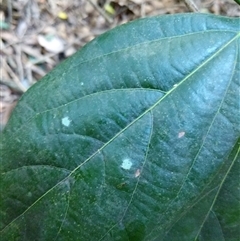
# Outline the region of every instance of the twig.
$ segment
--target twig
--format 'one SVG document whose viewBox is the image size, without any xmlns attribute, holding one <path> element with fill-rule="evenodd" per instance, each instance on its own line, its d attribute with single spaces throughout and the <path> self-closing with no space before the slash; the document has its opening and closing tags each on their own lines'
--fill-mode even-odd
<svg viewBox="0 0 240 241">
<path fill-rule="evenodd" d="M 22 85 L 24 84 L 22 84 L 17 76 L 9 66 L 3 58 L 2 60 L 3 68 L 4 68 L 8 71 L 10 75 L 13 79 L 16 84 L 21 91 L 24 92 L 28 89 Z"/>
<path fill-rule="evenodd" d="M 19 88 L 19 86 L 14 82 L 10 80 L 4 80 L 0 79 L 0 84 L 4 85 L 8 87 L 16 92 L 20 94 L 23 94 L 23 90 Z"/>
<path fill-rule="evenodd" d="M 25 18 L 28 26 L 31 24 L 31 18 L 32 20 L 31 11 L 31 1 L 28 1 L 26 5 L 26 6 L 25 10 L 26 14 Z"/>
<path fill-rule="evenodd" d="M 113 22 L 113 21 L 100 7 L 95 3 L 91 0 L 87 0 L 100 14 L 104 17 L 109 24 L 112 24 Z"/>
<path fill-rule="evenodd" d="M 185 3 L 190 10 L 194 12 L 199 12 L 199 10 L 194 1 L 192 0 L 184 0 Z"/>
<path fill-rule="evenodd" d="M 33 65 L 27 68 L 28 69 L 30 70 L 33 71 L 38 74 L 42 77 L 46 75 L 47 73 L 37 66 Z"/>
<path fill-rule="evenodd" d="M 219 0 L 215 0 L 217 1 L 214 1 L 212 8 L 214 13 L 217 15 L 221 14 L 220 13 L 220 5 Z"/>
<path fill-rule="evenodd" d="M 34 82 L 33 83 L 32 69 L 30 68 L 25 68 L 26 73 L 28 81 L 30 84 L 31 86 Z"/>
<path fill-rule="evenodd" d="M 16 58 L 18 70 L 18 73 L 20 77 L 19 78 L 21 82 L 24 78 L 24 74 L 22 62 L 21 55 L 22 55 L 21 46 L 22 45 L 16 45 L 15 48 L 16 54 Z"/>
<path fill-rule="evenodd" d="M 12 0 L 7 0 L 8 15 L 8 22 L 11 23 L 12 21 Z"/>
<path fill-rule="evenodd" d="M 140 15 L 141 13 L 141 17 L 145 17 L 146 13 L 145 14 L 145 9 L 144 4 L 145 6 L 145 2 L 146 1 L 142 0 L 141 4 L 141 8 L 140 13 L 141 11 Z"/>
<path fill-rule="evenodd" d="M 51 0 L 48 0 L 48 2 L 50 6 L 51 10 L 51 14 L 54 16 L 56 13 L 56 5 L 55 1 Z"/>
<path fill-rule="evenodd" d="M 47 63 L 52 65 L 55 64 L 53 60 L 50 59 L 58 54 L 59 53 L 51 53 L 49 54 L 44 55 L 46 56 L 42 56 L 36 59 L 37 60 L 32 60 L 32 61 L 27 63 L 27 67 L 31 67 L 33 65 L 44 63 L 46 62 Z"/>
</svg>

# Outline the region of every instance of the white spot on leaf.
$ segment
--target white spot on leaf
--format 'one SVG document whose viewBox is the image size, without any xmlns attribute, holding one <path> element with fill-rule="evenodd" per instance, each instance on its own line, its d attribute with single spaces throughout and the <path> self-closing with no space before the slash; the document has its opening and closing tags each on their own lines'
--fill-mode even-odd
<svg viewBox="0 0 240 241">
<path fill-rule="evenodd" d="M 141 172 L 140 169 L 137 169 L 135 173 L 135 174 L 136 179 L 139 175 L 140 177 Z"/>
<path fill-rule="evenodd" d="M 178 133 L 178 138 L 182 138 L 185 134 L 185 132 L 183 131 Z"/>
<path fill-rule="evenodd" d="M 122 168 L 126 170 L 129 170 L 131 168 L 132 164 L 133 163 L 129 160 L 131 159 L 125 158 L 127 159 L 124 159 L 121 165 Z"/>
<path fill-rule="evenodd" d="M 62 118 L 62 124 L 67 127 L 70 125 L 71 121 L 69 118 L 70 117 L 66 117 Z"/>
</svg>

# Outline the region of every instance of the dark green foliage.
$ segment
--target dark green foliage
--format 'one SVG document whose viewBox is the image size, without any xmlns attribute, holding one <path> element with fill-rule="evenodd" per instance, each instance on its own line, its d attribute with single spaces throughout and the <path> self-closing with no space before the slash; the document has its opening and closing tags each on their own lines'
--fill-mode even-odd
<svg viewBox="0 0 240 241">
<path fill-rule="evenodd" d="M 1 194 L 1 206 L 0 219 L 1 241 L 19 240 L 24 241 L 42 240 L 87 241 L 180 241 L 196 240 L 203 241 L 238 241 L 240 236 L 239 191 L 240 122 L 239 117 L 240 56 L 239 49 L 240 38 L 239 19 L 199 14 L 181 14 L 141 19 L 116 28 L 95 39 L 33 86 L 21 99 L 1 137 L 1 178 L 0 182 Z"/>
</svg>

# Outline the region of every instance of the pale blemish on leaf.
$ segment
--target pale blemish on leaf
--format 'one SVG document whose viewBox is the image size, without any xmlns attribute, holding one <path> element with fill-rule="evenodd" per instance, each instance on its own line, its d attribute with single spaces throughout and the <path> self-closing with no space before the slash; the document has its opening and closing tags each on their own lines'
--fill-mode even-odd
<svg viewBox="0 0 240 241">
<path fill-rule="evenodd" d="M 185 132 L 183 131 L 178 133 L 178 138 L 182 138 L 185 134 Z"/>
<path fill-rule="evenodd" d="M 135 173 L 135 174 L 136 179 L 139 175 L 140 177 L 141 172 L 140 169 L 137 169 Z"/>
<path fill-rule="evenodd" d="M 128 170 L 131 168 L 132 164 L 131 160 L 127 158 L 123 160 L 121 166 L 123 169 Z"/>
<path fill-rule="evenodd" d="M 66 117 L 62 118 L 62 124 L 67 127 L 70 125 L 71 121 L 69 118 L 70 117 Z"/>
</svg>

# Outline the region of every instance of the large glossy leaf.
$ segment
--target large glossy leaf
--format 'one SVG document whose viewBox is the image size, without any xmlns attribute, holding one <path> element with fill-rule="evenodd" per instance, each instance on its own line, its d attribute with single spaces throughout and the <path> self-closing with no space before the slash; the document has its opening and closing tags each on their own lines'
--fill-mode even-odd
<svg viewBox="0 0 240 241">
<path fill-rule="evenodd" d="M 238 241 L 240 236 L 239 193 L 239 152 L 240 132 L 239 111 L 240 59 L 239 48 L 240 38 L 239 19 L 199 14 L 181 14 L 141 19 L 114 29 L 97 38 L 55 69 L 29 90 L 21 99 L 1 137 L 1 211 L 0 224 L 2 241 L 21 240 L 113 241 L 190 240 L 208 241 L 221 240 Z"/>
</svg>

